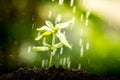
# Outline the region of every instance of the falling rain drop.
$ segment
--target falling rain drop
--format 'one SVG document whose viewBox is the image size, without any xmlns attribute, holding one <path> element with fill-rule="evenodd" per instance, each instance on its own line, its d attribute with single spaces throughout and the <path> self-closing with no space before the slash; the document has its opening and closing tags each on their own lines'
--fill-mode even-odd
<svg viewBox="0 0 120 80">
<path fill-rule="evenodd" d="M 69 60 L 67 67 L 70 68 L 71 62 Z"/>
<path fill-rule="evenodd" d="M 87 20 L 90 15 L 91 11 L 89 9 L 86 13 L 86 18 Z"/>
<path fill-rule="evenodd" d="M 66 63 L 66 58 L 64 56 L 63 61 L 63 65 L 67 64 Z"/>
<path fill-rule="evenodd" d="M 32 21 L 34 21 L 35 17 L 34 19 L 34 15 L 32 18 Z"/>
<path fill-rule="evenodd" d="M 81 14 L 80 19 L 81 23 L 83 20 L 84 16 L 85 15 Z"/>
<path fill-rule="evenodd" d="M 82 44 L 80 51 L 80 57 L 84 56 L 83 55 L 83 46 Z"/>
<path fill-rule="evenodd" d="M 67 63 L 70 62 L 70 57 L 67 57 Z"/>
<path fill-rule="evenodd" d="M 76 6 L 74 6 L 73 9 L 73 13 L 77 12 L 76 11 Z"/>
<path fill-rule="evenodd" d="M 61 14 L 58 14 L 55 21 L 56 24 L 61 21 Z"/>
<path fill-rule="evenodd" d="M 90 49 L 89 48 L 89 42 L 87 42 L 86 45 L 86 50 Z"/>
<path fill-rule="evenodd" d="M 48 60 L 46 58 L 45 62 L 45 66 L 49 65 L 48 64 Z"/>
<path fill-rule="evenodd" d="M 85 24 L 85 26 L 88 26 L 88 19 L 86 19 Z"/>
<path fill-rule="evenodd" d="M 82 38 L 80 38 L 79 42 L 79 46 L 82 46 Z"/>
<path fill-rule="evenodd" d="M 60 50 L 60 56 L 63 52 L 63 47 L 61 47 Z"/>
<path fill-rule="evenodd" d="M 86 0 L 83 0 L 83 5 L 86 5 Z"/>
<path fill-rule="evenodd" d="M 80 36 L 84 35 L 83 34 L 83 29 L 80 29 Z"/>
<path fill-rule="evenodd" d="M 52 0 L 53 3 L 55 0 Z"/>
<path fill-rule="evenodd" d="M 71 0 L 70 3 L 71 8 L 72 7 L 74 3 L 74 0 Z"/>
<path fill-rule="evenodd" d="M 35 24 L 32 24 L 32 31 L 34 28 Z"/>
<path fill-rule="evenodd" d="M 28 49 L 28 55 L 31 51 L 31 46 L 29 46 Z"/>
<path fill-rule="evenodd" d="M 41 67 L 43 68 L 45 64 L 45 60 L 43 58 Z"/>
<path fill-rule="evenodd" d="M 88 64 L 90 64 L 90 59 L 88 59 Z"/>
<path fill-rule="evenodd" d="M 78 69 L 81 69 L 81 63 L 78 64 Z"/>
<path fill-rule="evenodd" d="M 62 5 L 64 1 L 65 0 L 59 0 L 59 5 Z"/>
<path fill-rule="evenodd" d="M 52 14 L 52 13 L 51 9 L 48 14 L 48 18 L 51 18 Z"/>
<path fill-rule="evenodd" d="M 60 65 L 62 65 L 63 60 L 64 59 L 60 58 Z"/>
</svg>

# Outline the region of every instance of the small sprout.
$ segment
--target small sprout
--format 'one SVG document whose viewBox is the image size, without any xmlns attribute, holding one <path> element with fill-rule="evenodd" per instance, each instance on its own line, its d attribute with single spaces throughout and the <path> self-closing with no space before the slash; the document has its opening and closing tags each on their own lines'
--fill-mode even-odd
<svg viewBox="0 0 120 80">
<path fill-rule="evenodd" d="M 36 38 L 34 39 L 37 41 L 42 39 L 43 37 L 43 46 L 33 47 L 33 50 L 36 51 L 49 51 L 50 53 L 50 57 L 49 66 L 51 66 L 52 62 L 52 55 L 54 55 L 57 49 L 62 47 L 63 45 L 69 48 L 72 48 L 68 42 L 65 36 L 61 31 L 61 29 L 63 29 L 69 27 L 73 22 L 72 21 L 68 21 L 63 23 L 56 24 L 54 28 L 53 24 L 49 21 L 45 21 L 45 24 L 47 25 L 40 27 L 42 28 L 37 28 L 37 31 L 41 33 L 41 35 L 40 35 Z M 46 39 L 46 38 L 44 37 L 49 36 L 52 35 L 52 40 L 51 44 L 47 44 Z M 60 41 L 59 43 L 55 43 L 55 40 L 57 36 Z"/>
</svg>

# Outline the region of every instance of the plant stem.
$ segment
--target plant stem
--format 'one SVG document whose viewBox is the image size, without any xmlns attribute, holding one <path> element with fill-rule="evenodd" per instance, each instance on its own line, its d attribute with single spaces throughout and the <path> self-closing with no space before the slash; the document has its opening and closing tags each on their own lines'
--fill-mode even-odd
<svg viewBox="0 0 120 80">
<path fill-rule="evenodd" d="M 51 66 L 52 62 L 52 55 L 54 51 L 52 49 L 50 52 L 50 61 L 49 59 L 50 63 L 49 61 L 49 68 Z M 55 33 L 52 33 L 52 45 L 51 43 L 52 47 L 54 47 L 55 41 Z"/>
</svg>

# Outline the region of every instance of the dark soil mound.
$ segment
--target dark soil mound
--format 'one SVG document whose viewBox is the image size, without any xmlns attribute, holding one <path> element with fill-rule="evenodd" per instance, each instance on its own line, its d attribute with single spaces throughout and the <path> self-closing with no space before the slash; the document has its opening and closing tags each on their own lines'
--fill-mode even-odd
<svg viewBox="0 0 120 80">
<path fill-rule="evenodd" d="M 36 68 L 36 69 L 25 68 L 21 68 L 17 70 L 6 74 L 2 74 L 0 77 L 0 80 L 119 80 L 118 78 L 114 77 L 108 78 L 104 78 L 99 76 L 95 74 L 89 73 L 81 70 L 69 69 L 65 69 L 61 66 L 60 65 L 57 69 L 55 66 L 53 66 L 47 69 L 40 69 Z"/>
</svg>

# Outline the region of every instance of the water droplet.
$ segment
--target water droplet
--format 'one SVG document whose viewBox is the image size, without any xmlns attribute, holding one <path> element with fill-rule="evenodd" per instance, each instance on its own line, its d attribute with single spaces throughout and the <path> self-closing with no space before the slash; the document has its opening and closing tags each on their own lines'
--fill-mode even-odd
<svg viewBox="0 0 120 80">
<path fill-rule="evenodd" d="M 71 0 L 70 3 L 71 8 L 72 7 L 74 3 L 74 0 Z"/>
<path fill-rule="evenodd" d="M 31 51 L 31 46 L 29 46 L 28 49 L 28 55 Z"/>
<path fill-rule="evenodd" d="M 78 64 L 78 69 L 81 69 L 81 63 Z"/>
<path fill-rule="evenodd" d="M 64 1 L 65 0 L 59 0 L 59 5 L 62 5 Z"/>
<path fill-rule="evenodd" d="M 63 52 L 63 47 L 61 47 L 60 50 L 60 56 Z"/>
<path fill-rule="evenodd" d="M 48 18 L 51 18 L 52 14 L 52 13 L 51 9 L 48 14 Z"/>
<path fill-rule="evenodd" d="M 43 68 L 45 64 L 45 60 L 43 58 L 41 67 Z"/>
<path fill-rule="evenodd" d="M 73 13 L 77 12 L 76 11 L 76 6 L 74 6 L 73 9 Z"/>
<path fill-rule="evenodd" d="M 80 38 L 79 42 L 79 46 L 82 46 L 82 38 Z"/>
<path fill-rule="evenodd" d="M 87 42 L 86 45 L 86 50 L 90 49 L 89 48 L 89 42 Z"/>
<path fill-rule="evenodd" d="M 83 46 L 82 44 L 80 51 L 80 57 L 84 56 L 83 55 Z"/>
</svg>

